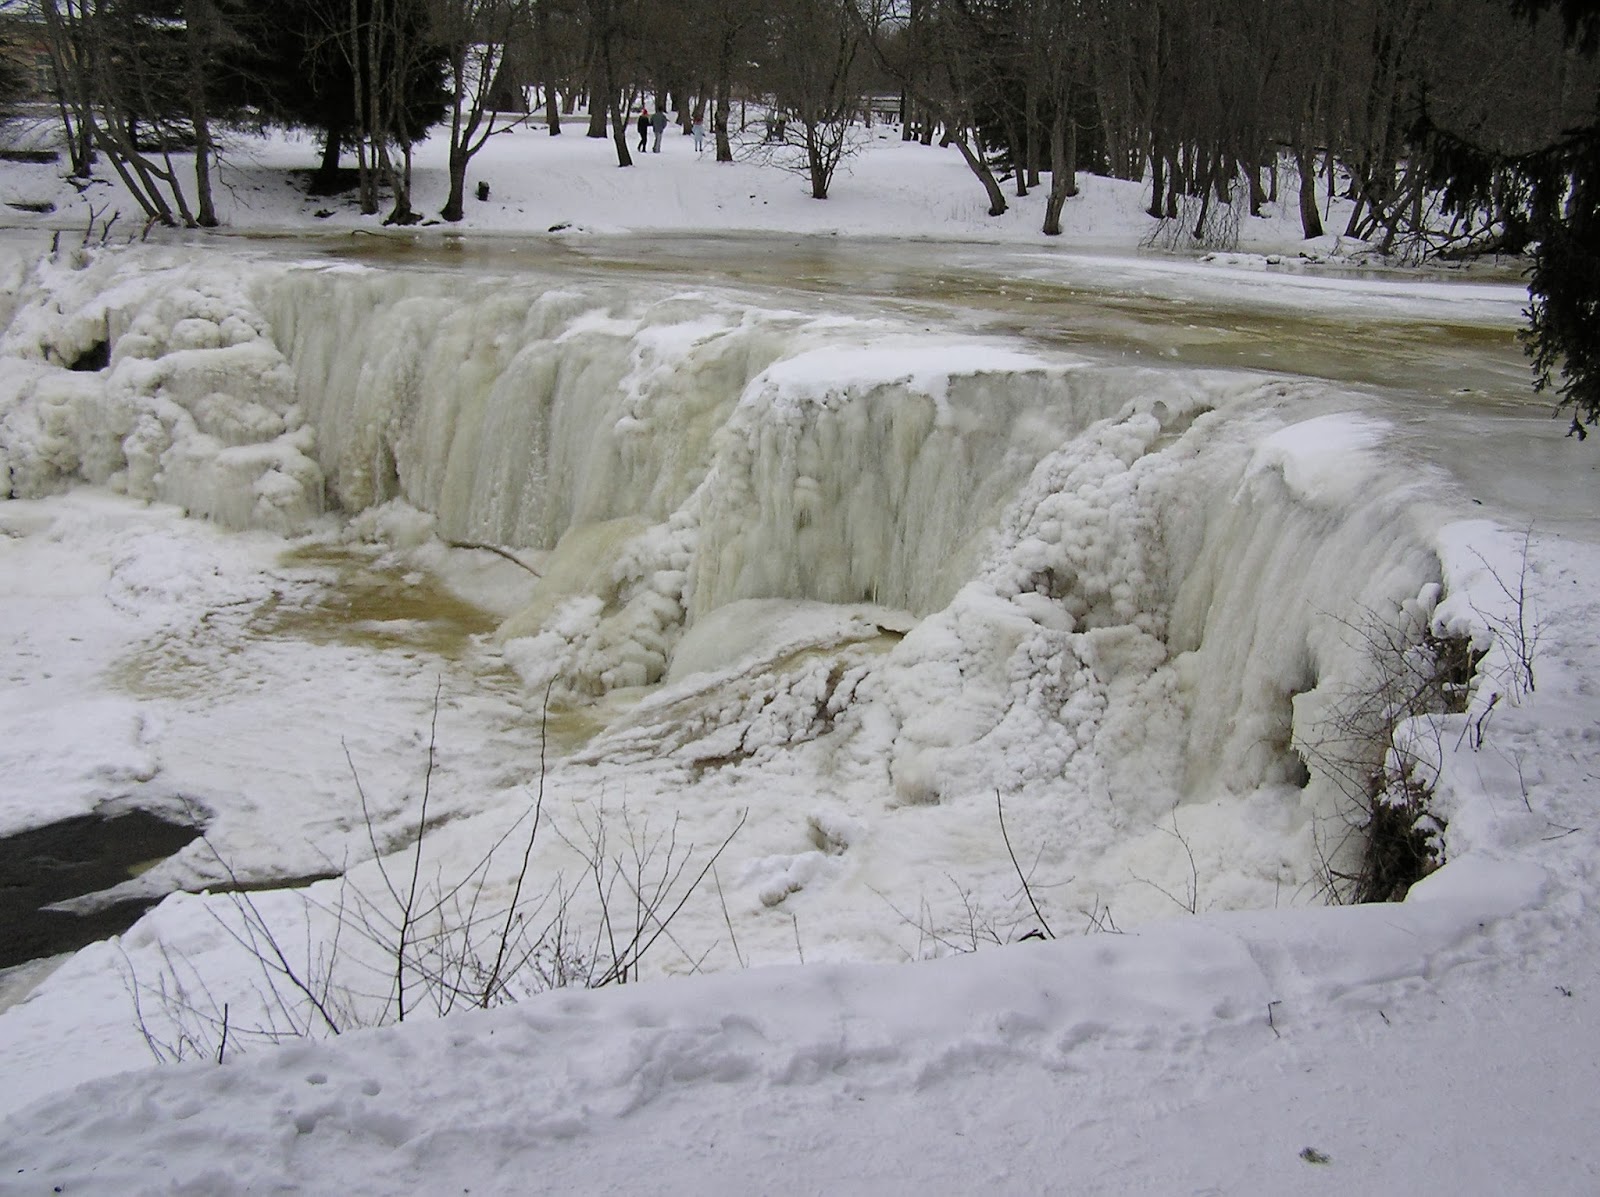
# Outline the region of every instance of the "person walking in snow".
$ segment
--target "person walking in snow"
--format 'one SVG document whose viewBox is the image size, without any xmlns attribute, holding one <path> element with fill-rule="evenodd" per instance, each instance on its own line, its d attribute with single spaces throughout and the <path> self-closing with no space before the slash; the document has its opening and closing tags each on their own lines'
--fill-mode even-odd
<svg viewBox="0 0 1600 1197">
<path fill-rule="evenodd" d="M 703 115 L 694 117 L 691 130 L 694 142 L 694 147 L 697 154 L 702 152 L 704 147 L 705 128 Z"/>
<path fill-rule="evenodd" d="M 661 144 L 664 131 L 668 122 L 665 114 L 658 103 L 656 111 L 650 121 L 650 127 L 654 130 L 653 152 L 657 153 L 661 152 Z"/>
<path fill-rule="evenodd" d="M 651 124 L 647 108 L 641 110 L 636 125 L 639 138 L 639 152 L 642 153 L 646 151 Z"/>
</svg>

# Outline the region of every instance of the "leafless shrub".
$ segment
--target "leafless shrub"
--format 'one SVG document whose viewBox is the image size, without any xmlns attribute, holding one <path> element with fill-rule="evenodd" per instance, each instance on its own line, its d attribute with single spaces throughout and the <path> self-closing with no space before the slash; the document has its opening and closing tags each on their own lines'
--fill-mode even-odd
<svg viewBox="0 0 1600 1197">
<path fill-rule="evenodd" d="M 1333 838 L 1317 834 L 1319 889 L 1333 903 L 1386 901 L 1402 899 L 1410 886 L 1443 863 L 1442 825 L 1430 811 L 1432 792 L 1443 758 L 1444 716 L 1466 712 L 1473 675 L 1484 654 L 1466 637 L 1444 636 L 1429 628 L 1409 628 L 1367 610 L 1361 619 L 1340 622 L 1367 666 L 1366 675 L 1333 701 L 1316 741 L 1299 745 L 1304 756 L 1349 799 Z"/>
<path fill-rule="evenodd" d="M 737 143 L 734 153 L 738 160 L 783 171 L 805 180 L 810 187 L 813 198 L 827 199 L 834 176 L 841 165 L 858 155 L 868 142 L 866 134 L 850 122 L 847 116 L 807 120 L 800 118 L 769 119 L 765 137 L 746 136 Z"/>
<path fill-rule="evenodd" d="M 1219 198 L 1216 187 L 1209 183 L 1192 194 L 1183 194 L 1178 201 L 1176 214 L 1162 218 L 1141 241 L 1143 248 L 1177 251 L 1200 248 L 1228 252 L 1238 249 L 1243 214 L 1247 207 L 1246 189 L 1235 179 L 1221 189 L 1225 198 Z"/>
<path fill-rule="evenodd" d="M 995 910 L 985 905 L 972 889 L 948 874 L 945 879 L 954 897 L 954 913 L 936 915 L 932 904 L 925 895 L 920 898 L 915 913 L 907 911 L 880 891 L 873 891 L 904 925 L 917 932 L 917 943 L 912 959 L 926 959 L 955 954 L 968 954 L 990 946 L 1001 946 L 1024 937 L 1016 935 L 1025 913 L 1017 907 Z"/>
<path fill-rule="evenodd" d="M 1182 849 L 1187 859 L 1188 875 L 1184 882 L 1184 888 L 1180 893 L 1176 893 L 1154 881 L 1133 873 L 1135 880 L 1156 890 L 1186 912 L 1192 914 L 1198 913 L 1200 905 L 1200 879 L 1198 867 L 1190 842 L 1179 826 L 1176 808 L 1171 813 L 1171 829 L 1157 825 L 1155 829 L 1175 840 Z"/>
<path fill-rule="evenodd" d="M 1109 904 L 1102 904 L 1096 894 L 1090 910 L 1083 912 L 1086 920 L 1084 934 L 1098 933 L 1111 934 L 1122 934 L 1121 929 L 1117 927 Z"/>
<path fill-rule="evenodd" d="M 1041 906 L 1041 892 L 1056 886 L 1043 884 L 1035 879 L 1038 857 L 1025 869 L 1016 854 L 1006 826 L 1002 795 L 996 790 L 997 821 L 1004 846 L 1018 882 L 1017 888 L 1004 895 L 1003 904 L 986 903 L 974 890 L 947 873 L 945 879 L 954 900 L 940 906 L 940 914 L 926 895 L 920 897 L 915 911 L 909 911 L 877 889 L 872 890 L 900 921 L 918 934 L 913 959 L 972 953 L 985 948 L 1030 940 L 1053 940 L 1057 937 Z M 1109 906 L 1101 903 L 1097 895 L 1090 909 L 1078 911 L 1085 918 L 1084 933 L 1120 933 Z"/>
<path fill-rule="evenodd" d="M 1035 899 L 1029 875 L 1023 872 L 1011 843 L 1010 838 L 1005 826 L 1002 797 L 1000 791 L 996 789 L 996 800 L 997 818 L 1000 830 L 1008 855 L 1021 887 L 1021 891 L 1040 926 L 1043 938 L 1051 939 L 1056 938 Z"/>
<path fill-rule="evenodd" d="M 1529 554 L 1532 532 L 1531 526 L 1523 530 L 1516 577 L 1508 580 L 1479 553 L 1478 558 L 1493 579 L 1505 601 L 1502 613 L 1485 612 L 1475 606 L 1474 610 L 1487 624 L 1508 658 L 1509 664 L 1504 681 L 1516 702 L 1533 693 L 1536 689 L 1534 663 L 1542 631 L 1538 609 L 1529 593 Z"/>
<path fill-rule="evenodd" d="M 239 1001 L 222 1000 L 197 963 L 162 947 L 155 975 L 141 976 L 124 950 L 124 976 L 141 1033 L 156 1060 L 222 1059 L 226 1052 L 289 1039 L 337 1035 L 350 1028 L 398 1023 L 419 1013 L 439 1018 L 466 1007 L 491 1008 L 559 987 L 602 987 L 640 979 L 644 958 L 665 938 L 697 972 L 710 951 L 693 954 L 673 935 L 672 924 L 743 826 L 747 811 L 709 854 L 681 839 L 679 819 L 662 831 L 623 808 L 580 811 L 570 835 L 544 816 L 546 760 L 542 746 L 537 793 L 511 826 L 458 878 L 428 877 L 424 865 L 437 726 L 438 693 L 409 865 L 400 867 L 380 849 L 376 822 L 354 764 L 351 769 L 381 884 L 370 892 L 352 883 L 344 869 L 331 898 L 297 890 L 298 917 L 265 911 L 222 855 L 202 836 L 226 880 L 228 911 L 210 911 L 218 926 L 257 966 L 249 987 L 256 1014 L 241 1018 Z M 580 857 L 578 876 L 534 877 L 534 845 L 547 825 Z M 490 878 L 494 858 L 516 837 L 522 851 L 508 901 L 498 904 Z"/>
<path fill-rule="evenodd" d="M 1489 721 L 1504 697 L 1516 704 L 1536 691 L 1535 663 L 1543 626 L 1530 589 L 1531 526 L 1523 532 L 1515 577 L 1507 578 L 1479 553 L 1478 557 L 1503 598 L 1494 611 L 1473 607 L 1500 652 L 1476 646 L 1471 635 L 1444 635 L 1434 625 L 1410 630 L 1366 612 L 1364 620 L 1344 624 L 1368 665 L 1369 678 L 1337 701 L 1318 741 L 1301 749 L 1350 800 L 1342 831 L 1330 839 L 1318 835 L 1319 883 L 1325 897 L 1332 902 L 1400 900 L 1414 883 L 1443 864 L 1445 824 L 1433 808 L 1433 791 L 1445 758 L 1444 730 L 1450 716 L 1463 716 L 1455 747 L 1484 748 Z M 1480 676 L 1486 658 L 1505 662 L 1491 679 Z M 1524 805 L 1529 801 L 1520 757 L 1515 761 Z M 1497 687 L 1473 704 L 1476 685 Z M 1357 856 L 1355 866 L 1338 863 Z"/>
</svg>

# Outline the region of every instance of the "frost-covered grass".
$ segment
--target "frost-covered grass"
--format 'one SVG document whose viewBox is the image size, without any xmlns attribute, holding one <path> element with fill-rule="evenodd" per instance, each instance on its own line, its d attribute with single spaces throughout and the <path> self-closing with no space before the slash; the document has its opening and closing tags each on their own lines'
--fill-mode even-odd
<svg viewBox="0 0 1600 1197">
<path fill-rule="evenodd" d="M 118 940 L 76 953 L 0 1019 L 7 1080 L 0 1176 L 65 1191 L 826 1191 L 1274 1191 L 1589 1189 L 1598 941 L 1592 925 L 1597 545 L 1593 468 L 1520 391 L 1514 287 L 1287 273 L 1293 229 L 1262 221 L 1256 256 L 1203 261 L 1073 255 L 1074 246 L 1131 252 L 1144 227 L 1136 188 L 1093 182 L 1067 218 L 1069 251 L 972 250 L 957 239 L 1039 241 L 1029 212 L 991 224 L 954 154 L 884 139 L 818 204 L 787 179 L 695 158 L 686 141 L 621 172 L 575 130 L 495 141 L 463 265 L 403 248 L 329 261 L 358 217 L 309 218 L 283 170 L 312 157 L 307 142 L 236 144 L 226 216 L 234 229 L 334 229 L 316 242 L 215 251 L 175 238 L 39 263 L 36 233 L 10 251 L 0 392 L 0 600 L 4 605 L 0 822 L 11 829 L 123 804 L 204 811 L 211 843 L 243 881 L 342 871 L 346 878 L 253 899 L 315 976 L 381 1022 L 386 964 L 333 932 L 351 892 L 381 908 L 389 876 L 408 876 L 422 780 L 432 755 L 424 885 L 449 888 L 546 794 L 530 877 L 578 879 L 597 818 L 709 852 L 746 809 L 750 818 L 646 965 L 655 983 L 267 1049 L 243 1033 L 274 1018 L 228 897 L 175 893 Z M 1373 646 L 1422 641 L 1427 631 L 1483 650 L 1472 685 L 1450 709 L 1386 713 L 1402 770 L 1421 760 L 1444 863 L 1394 907 L 1322 908 L 1330 868 L 1353 868 L 1352 795 L 1315 759 L 1373 669 Z M 713 236 L 659 258 L 627 232 L 699 229 L 949 237 L 919 259 L 862 241 L 844 287 L 784 278 Z M 128 986 L 157 1036 L 184 1002 L 230 1010 L 228 1058 L 154 1070 Z M 225 876 L 201 843 L 128 883 L 128 892 L 198 891 Z M 502 235 L 569 222 L 591 233 L 571 259 Z M 587 950 L 604 952 L 600 906 L 575 884 L 568 909 Z M 502 910 L 519 876 L 520 847 L 482 873 L 484 903 Z M 943 960 L 956 944 L 1022 940 L 1044 914 L 1057 937 Z M 1089 274 L 1091 302 L 1029 311 Z M 693 279 L 696 246 L 718 276 Z"/>
</svg>

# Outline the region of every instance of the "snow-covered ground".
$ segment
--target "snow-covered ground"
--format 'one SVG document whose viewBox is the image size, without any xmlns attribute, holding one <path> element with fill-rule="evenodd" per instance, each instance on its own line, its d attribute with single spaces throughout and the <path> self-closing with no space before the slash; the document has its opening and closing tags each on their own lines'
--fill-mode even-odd
<svg viewBox="0 0 1600 1197">
<path fill-rule="evenodd" d="M 954 150 L 901 141 L 897 125 L 858 130 L 860 151 L 843 162 L 826 201 L 811 200 L 807 180 L 744 156 L 733 164 L 717 164 L 712 150 L 696 153 L 690 136 L 669 130 L 660 153 L 633 154 L 633 166 L 619 169 L 611 141 L 585 138 L 586 121 L 572 120 L 553 139 L 538 121 L 492 136 L 470 166 L 464 221 L 444 227 L 435 215 L 447 197 L 446 151 L 440 135 L 417 146 L 412 205 L 431 227 L 446 231 L 634 237 L 651 232 L 743 232 L 889 236 L 1039 243 L 1046 188 L 1018 200 L 1008 182 L 1009 213 L 991 219 L 985 192 Z M 303 173 L 315 166 L 321 153 L 313 136 L 277 133 L 228 138 L 215 203 L 224 226 L 239 230 L 328 234 L 374 229 L 375 220 L 360 216 L 354 197 L 307 197 Z M 0 189 L 9 225 L 87 231 L 93 215 L 95 237 L 119 209 L 118 237 L 144 220 L 110 170 L 81 193 L 63 182 L 56 166 L 8 164 Z M 1063 211 L 1064 243 L 1127 249 L 1149 238 L 1154 224 L 1140 211 L 1148 201 L 1140 186 L 1082 175 L 1081 192 Z M 1326 257 L 1359 249 L 1332 235 L 1313 244 L 1301 242 L 1294 206 L 1287 203 L 1268 218 L 1244 221 L 1238 262 L 1259 270 L 1265 253 Z M 20 122 L 5 135 L 8 145 L 48 145 L 55 135 L 47 117 L 39 124 Z M 490 185 L 487 201 L 474 199 L 479 182 Z M 1337 199 L 1330 231 L 1341 227 Z M 54 212 L 25 211 L 50 205 Z"/>
<path fill-rule="evenodd" d="M 0 245 L 0 375 L 1 831 L 136 807 L 205 822 L 207 837 L 128 879 L 118 896 L 172 894 L 121 937 L 6 978 L 0 1184 L 25 1192 L 967 1192 L 1594 1191 L 1585 1133 L 1600 1110 L 1594 796 L 1600 772 L 1600 494 L 1593 460 L 1529 394 L 1513 337 L 1524 295 L 1493 268 L 1454 278 L 1349 269 L 1359 246 L 1298 243 L 1292 219 L 1248 221 L 1238 254 L 1135 257 L 1150 228 L 1137 187 L 1087 178 L 1058 244 L 1037 235 L 1039 195 L 996 222 L 956 154 L 876 135 L 823 203 L 787 175 L 710 161 L 676 138 L 626 171 L 575 127 L 496 138 L 471 176 L 492 185 L 461 226 L 381 232 L 341 203 L 303 200 L 285 170 L 311 163 L 309 142 L 242 142 L 229 149 L 221 233 L 78 245 L 112 191 L 80 198 L 43 166 L 5 166 L 0 198 L 54 201 Z M 1410 668 L 1427 633 L 1484 650 L 1461 712 L 1398 720 L 1390 786 L 1426 788 L 1443 866 L 1396 905 L 1327 908 L 1327 889 L 1355 860 L 1349 751 L 1362 697 Z M 636 938 L 644 984 L 534 995 L 553 974 L 603 974 Z M 417 205 L 443 201 L 437 147 L 423 147 Z M 402 1027 L 393 983 L 395 938 L 409 936 Z M 398 930 L 408 890 L 430 914 Z"/>
</svg>

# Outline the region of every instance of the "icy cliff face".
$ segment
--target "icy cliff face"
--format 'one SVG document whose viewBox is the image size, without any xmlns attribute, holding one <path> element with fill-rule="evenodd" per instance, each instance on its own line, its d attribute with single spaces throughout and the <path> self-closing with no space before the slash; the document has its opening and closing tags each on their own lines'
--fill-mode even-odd
<svg viewBox="0 0 1600 1197">
<path fill-rule="evenodd" d="M 753 309 L 717 295 L 589 293 L 512 286 L 482 299 L 460 278 L 303 270 L 263 287 L 263 305 L 296 371 L 297 397 L 318 432 L 318 454 L 334 497 L 349 511 L 396 498 L 434 514 L 446 538 L 552 551 L 544 580 L 507 638 L 542 638 L 536 651 L 515 651 L 536 685 L 549 673 L 579 693 L 654 682 L 665 673 L 672 643 L 683 626 L 733 601 L 770 598 L 869 603 L 925 614 L 943 606 L 979 565 L 999 516 L 1035 463 L 1053 447 L 1130 402 L 1132 380 L 987 344 L 956 344 L 912 335 L 896 323 Z"/>
<path fill-rule="evenodd" d="M 668 758 L 701 770 L 810 752 L 814 769 L 911 806 L 1018 797 L 1018 820 L 1040 845 L 1071 843 L 1107 871 L 1183 804 L 1185 850 L 1226 854 L 1243 838 L 1267 836 L 1258 892 L 1222 897 L 1229 905 L 1265 900 L 1286 880 L 1302 884 L 1316 826 L 1336 800 L 1295 751 L 1316 741 L 1318 713 L 1362 668 L 1348 628 L 1362 612 L 1387 620 L 1439 578 L 1426 485 L 1382 454 L 1383 425 L 1334 412 L 1348 404 L 1314 383 L 1112 366 L 918 332 L 894 321 L 761 308 L 735 295 L 308 265 L 217 268 L 134 251 L 36 267 L 6 334 L 0 419 L 0 484 L 13 495 L 39 494 L 77 477 L 180 504 L 232 526 L 302 530 L 326 497 L 348 515 L 397 501 L 429 514 L 441 538 L 523 549 L 540 567 L 524 609 L 500 629 L 505 653 L 532 689 L 569 703 L 672 679 L 586 749 L 586 761 Z"/>
<path fill-rule="evenodd" d="M 942 604 L 977 561 L 973 539 L 992 528 L 1001 507 L 1042 453 L 1126 399 L 1102 386 L 1060 402 L 1071 367 L 988 345 L 950 345 L 909 335 L 898 325 L 738 307 L 722 296 L 665 294 L 651 299 L 511 287 L 481 301 L 459 279 L 298 272 L 276 283 L 264 305 L 296 369 L 298 396 L 318 430 L 319 457 L 341 506 L 354 510 L 396 497 L 437 515 L 443 536 L 552 550 L 569 534 L 625 518 L 698 527 L 690 606 L 696 615 L 742 598 L 785 597 L 874 602 L 926 612 Z"/>
</svg>

